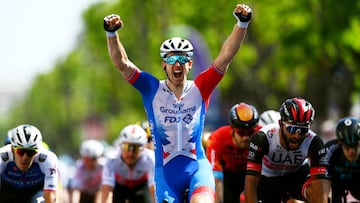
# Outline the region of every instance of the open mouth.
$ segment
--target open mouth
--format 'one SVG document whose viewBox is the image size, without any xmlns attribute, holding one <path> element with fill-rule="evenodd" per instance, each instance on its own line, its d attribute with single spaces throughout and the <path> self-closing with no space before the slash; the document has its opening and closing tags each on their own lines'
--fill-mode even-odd
<svg viewBox="0 0 360 203">
<path fill-rule="evenodd" d="M 173 73 L 174 77 L 177 78 L 181 78 L 182 74 L 182 70 L 175 70 Z"/>
</svg>

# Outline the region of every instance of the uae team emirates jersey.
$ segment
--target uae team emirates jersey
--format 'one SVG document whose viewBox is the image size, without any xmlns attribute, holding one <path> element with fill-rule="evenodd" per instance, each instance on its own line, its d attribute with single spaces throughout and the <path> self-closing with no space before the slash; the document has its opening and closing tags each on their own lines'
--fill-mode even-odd
<svg viewBox="0 0 360 203">
<path fill-rule="evenodd" d="M 323 143 L 320 137 L 310 130 L 300 145 L 298 149 L 294 150 L 286 150 L 280 143 L 280 137 L 279 132 L 280 128 L 278 124 L 270 124 L 265 126 L 257 133 L 252 138 L 250 144 L 250 150 L 248 155 L 247 170 L 247 174 L 258 175 L 263 175 L 268 177 L 283 176 L 281 175 L 292 173 L 298 170 L 306 160 L 310 162 L 310 173 L 313 178 L 324 178 L 326 171 L 326 158 L 325 160 L 326 151 Z"/>
</svg>

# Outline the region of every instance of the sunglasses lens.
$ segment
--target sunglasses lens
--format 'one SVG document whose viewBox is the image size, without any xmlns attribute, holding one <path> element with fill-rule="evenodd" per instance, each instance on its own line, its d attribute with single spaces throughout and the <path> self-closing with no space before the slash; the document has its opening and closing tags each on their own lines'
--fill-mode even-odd
<svg viewBox="0 0 360 203">
<path fill-rule="evenodd" d="M 142 148 L 142 146 L 140 145 L 134 144 L 125 143 L 121 144 L 122 151 L 123 150 L 128 152 L 130 151 L 135 152 L 139 152 Z"/>
<path fill-rule="evenodd" d="M 235 129 L 236 133 L 238 136 L 243 137 L 247 136 L 249 137 L 253 135 L 254 134 L 254 130 L 252 129 L 248 130 L 242 129 Z"/>
<path fill-rule="evenodd" d="M 26 153 L 27 155 L 31 157 L 35 155 L 37 152 L 36 150 L 31 150 L 23 149 L 15 148 L 15 153 L 21 156 L 22 156 Z"/>
<path fill-rule="evenodd" d="M 177 61 L 181 64 L 185 64 L 185 63 L 189 62 L 189 58 L 185 56 L 179 55 L 172 55 L 174 56 L 170 56 L 166 58 L 165 57 L 165 62 L 172 65 L 176 63 Z"/>
<path fill-rule="evenodd" d="M 304 134 L 308 132 L 309 128 L 305 127 L 296 126 L 286 125 L 286 130 L 292 134 L 298 133 L 299 134 Z"/>
</svg>

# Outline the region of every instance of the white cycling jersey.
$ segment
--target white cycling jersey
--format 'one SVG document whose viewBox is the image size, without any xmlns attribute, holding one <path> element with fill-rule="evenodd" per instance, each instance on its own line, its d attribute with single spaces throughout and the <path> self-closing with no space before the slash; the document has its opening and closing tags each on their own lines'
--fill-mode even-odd
<svg viewBox="0 0 360 203">
<path fill-rule="evenodd" d="M 102 174 L 102 185 L 109 185 L 114 187 L 116 183 L 122 185 L 129 187 L 127 188 L 132 188 L 142 184 L 147 181 L 148 187 L 154 185 L 154 171 L 155 159 L 154 152 L 151 150 L 146 148 L 140 152 L 140 156 L 134 168 L 130 169 L 126 163 L 122 160 L 121 155 L 121 149 L 115 152 L 107 155 L 105 163 Z"/>
<path fill-rule="evenodd" d="M 79 191 L 84 192 L 91 194 L 96 194 L 96 193 L 100 188 L 102 172 L 103 164 L 101 161 L 97 160 L 97 164 L 94 169 L 88 169 L 85 165 L 84 160 L 80 159 L 76 161 L 75 170 L 75 174 L 70 183 L 70 187 L 73 189 L 81 190 Z"/>
</svg>

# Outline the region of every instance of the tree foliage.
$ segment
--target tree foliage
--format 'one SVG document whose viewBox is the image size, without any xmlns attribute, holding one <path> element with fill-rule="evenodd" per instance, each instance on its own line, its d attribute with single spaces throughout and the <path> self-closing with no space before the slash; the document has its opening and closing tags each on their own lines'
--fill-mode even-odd
<svg viewBox="0 0 360 203">
<path fill-rule="evenodd" d="M 148 71 L 160 78 L 166 78 L 160 66 L 159 45 L 170 35 L 169 28 L 178 25 L 186 25 L 196 29 L 205 38 L 212 59 L 217 55 L 224 41 L 236 22 L 232 14 L 236 1 L 198 1 L 190 3 L 178 0 L 169 1 L 161 0 L 144 1 L 134 0 L 131 1 L 115 1 L 98 3 L 90 7 L 83 15 L 85 30 L 79 37 L 78 45 L 64 60 L 57 62 L 50 73 L 39 75 L 23 100 L 14 105 L 6 121 L 1 126 L 15 126 L 22 123 L 30 123 L 36 125 L 42 132 L 46 141 L 58 152 L 75 151 L 81 139 L 82 126 L 88 118 L 98 118 L 105 127 L 108 141 L 114 140 L 121 128 L 130 123 L 138 122 L 146 118 L 140 94 L 124 80 L 113 66 L 107 53 L 106 38 L 102 23 L 105 16 L 112 13 L 119 13 L 125 24 L 118 33 L 131 59 L 143 70 Z M 359 75 L 360 41 L 357 35 L 360 31 L 360 2 L 347 0 L 341 3 L 329 0 L 294 1 L 282 0 L 276 1 L 265 0 L 244 2 L 253 8 L 253 18 L 245 41 L 240 51 L 233 61 L 227 74 L 219 86 L 223 111 L 219 118 L 224 118 L 230 106 L 237 102 L 244 101 L 254 104 L 260 112 L 267 109 L 278 109 L 283 100 L 290 97 L 301 96 L 311 101 L 316 108 L 318 121 L 330 116 L 329 109 L 335 107 L 340 117 L 347 114 L 360 89 Z"/>
</svg>

